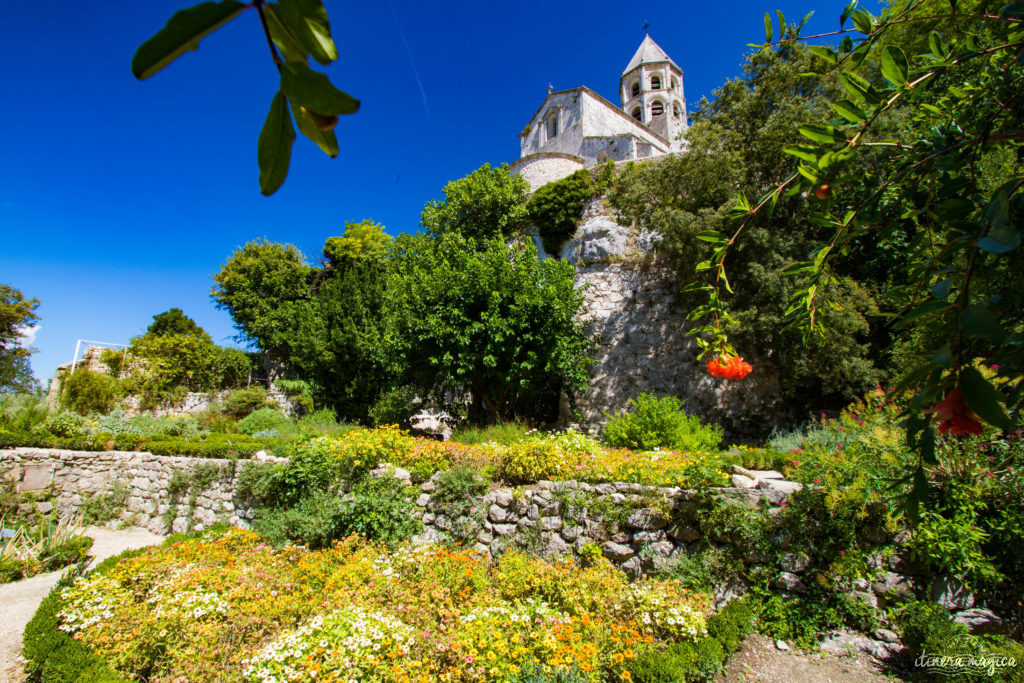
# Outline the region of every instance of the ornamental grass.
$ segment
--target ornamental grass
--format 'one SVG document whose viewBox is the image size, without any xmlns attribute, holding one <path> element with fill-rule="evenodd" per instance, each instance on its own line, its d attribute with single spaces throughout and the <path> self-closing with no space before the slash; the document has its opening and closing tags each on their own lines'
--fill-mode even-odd
<svg viewBox="0 0 1024 683">
<path fill-rule="evenodd" d="M 628 680 L 630 666 L 639 654 L 672 641 L 696 642 L 706 635 L 707 600 L 672 581 L 647 579 L 632 583 L 604 560 L 584 569 L 570 561 L 549 562 L 510 550 L 494 563 L 471 551 L 433 546 L 402 546 L 393 553 L 352 536 L 328 550 L 312 552 L 298 546 L 277 550 L 249 531 L 235 530 L 158 547 L 81 578 L 61 592 L 63 605 L 57 616 L 61 629 L 80 641 L 126 678 L 143 677 L 151 681 L 507 681 L 522 675 L 572 673 L 587 681 Z"/>
</svg>

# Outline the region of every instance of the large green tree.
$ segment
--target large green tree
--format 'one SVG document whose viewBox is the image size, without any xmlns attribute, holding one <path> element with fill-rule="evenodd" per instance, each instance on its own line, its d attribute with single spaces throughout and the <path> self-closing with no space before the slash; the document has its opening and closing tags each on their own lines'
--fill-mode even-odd
<svg viewBox="0 0 1024 683">
<path fill-rule="evenodd" d="M 531 393 L 557 400 L 559 389 L 571 394 L 585 387 L 590 362 L 586 355 L 590 343 L 575 318 L 584 298 L 574 286 L 573 267 L 562 260 L 551 259 L 539 260 L 532 242 L 493 237 L 477 242 L 452 231 L 439 237 L 403 235 L 396 240 L 385 295 L 387 318 L 387 339 L 393 355 L 400 359 L 402 380 L 424 390 L 467 390 L 472 396 L 471 417 L 493 421 L 506 414 L 506 408 Z"/>
<path fill-rule="evenodd" d="M 0 392 L 28 390 L 36 384 L 32 375 L 29 360 L 32 350 L 24 345 L 23 331 L 39 319 L 35 312 L 40 302 L 36 299 L 26 299 L 21 291 L 5 284 L 0 284 Z"/>
<path fill-rule="evenodd" d="M 523 178 L 509 173 L 507 163 L 495 168 L 485 164 L 463 178 L 447 183 L 444 188 L 445 200 L 430 200 L 421 214 L 421 226 L 435 237 L 450 233 L 456 233 L 464 237 L 474 239 L 485 239 L 498 235 L 509 236 L 522 228 L 528 216 L 527 203 L 530 188 Z"/>
</svg>

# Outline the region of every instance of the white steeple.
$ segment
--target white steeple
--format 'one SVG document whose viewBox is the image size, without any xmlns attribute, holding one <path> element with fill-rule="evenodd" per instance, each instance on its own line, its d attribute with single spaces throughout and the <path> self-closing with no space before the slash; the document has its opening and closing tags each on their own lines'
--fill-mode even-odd
<svg viewBox="0 0 1024 683">
<path fill-rule="evenodd" d="M 647 33 L 620 78 L 620 95 L 623 111 L 649 128 L 669 140 L 673 152 L 683 151 L 683 142 L 678 138 L 688 127 L 681 69 Z"/>
</svg>

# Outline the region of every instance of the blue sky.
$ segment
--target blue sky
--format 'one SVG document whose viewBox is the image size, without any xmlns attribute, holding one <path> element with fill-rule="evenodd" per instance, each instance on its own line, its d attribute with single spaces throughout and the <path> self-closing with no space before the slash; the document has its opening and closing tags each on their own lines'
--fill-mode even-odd
<svg viewBox="0 0 1024 683">
<path fill-rule="evenodd" d="M 32 3 L 7 2 L 0 30 L 5 96 L 0 112 L 0 280 L 41 301 L 33 364 L 36 375 L 46 380 L 59 364 L 70 361 L 77 338 L 124 343 L 144 330 L 155 313 L 179 306 L 223 344 L 235 334 L 229 317 L 208 299 L 213 275 L 236 248 L 255 237 L 292 243 L 315 260 L 326 238 L 343 232 L 345 220 L 375 219 L 391 233 L 415 231 L 424 202 L 440 196 L 444 184 L 484 164 L 510 162 L 519 156 L 518 134 L 542 101 L 550 83 L 558 90 L 585 84 L 616 103 L 618 79 L 650 24 L 651 35 L 684 70 L 684 88 L 690 108 L 739 71 L 748 43 L 764 40 L 763 12 L 781 8 L 792 21 L 815 9 L 809 28 L 814 32 L 835 29 L 843 4 L 814 1 L 692 3 L 560 2 L 535 3 L 409 2 L 345 3 L 325 0 L 341 58 L 326 70 L 335 85 L 362 100 L 362 111 L 339 122 L 340 157 L 330 160 L 304 138 L 297 139 L 285 187 L 270 199 L 260 196 L 257 185 L 256 140 L 278 80 L 255 13 L 247 12 L 145 83 L 132 78 L 129 67 L 135 48 L 189 2 L 180 0 Z"/>
</svg>

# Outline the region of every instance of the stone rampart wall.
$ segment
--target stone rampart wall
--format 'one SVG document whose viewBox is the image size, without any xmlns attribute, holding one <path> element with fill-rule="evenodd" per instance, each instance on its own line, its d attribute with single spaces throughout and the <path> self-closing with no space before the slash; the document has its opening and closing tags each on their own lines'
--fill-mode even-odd
<svg viewBox="0 0 1024 683">
<path fill-rule="evenodd" d="M 685 401 L 686 407 L 705 418 L 727 425 L 731 437 L 741 437 L 753 432 L 762 432 L 779 394 L 777 379 L 761 364 L 743 381 L 730 381 L 714 378 L 696 358 L 699 351 L 694 340 L 686 335 L 689 327 L 685 311 L 676 306 L 678 282 L 669 270 L 645 263 L 607 261 L 577 266 L 576 287 L 584 288 L 585 302 L 580 318 L 597 345 L 593 357 L 596 362 L 589 387 L 577 400 L 576 406 L 582 415 L 582 426 L 595 430 L 606 421 L 604 414 L 622 411 L 629 400 L 645 392 L 675 396 Z"/>
</svg>

